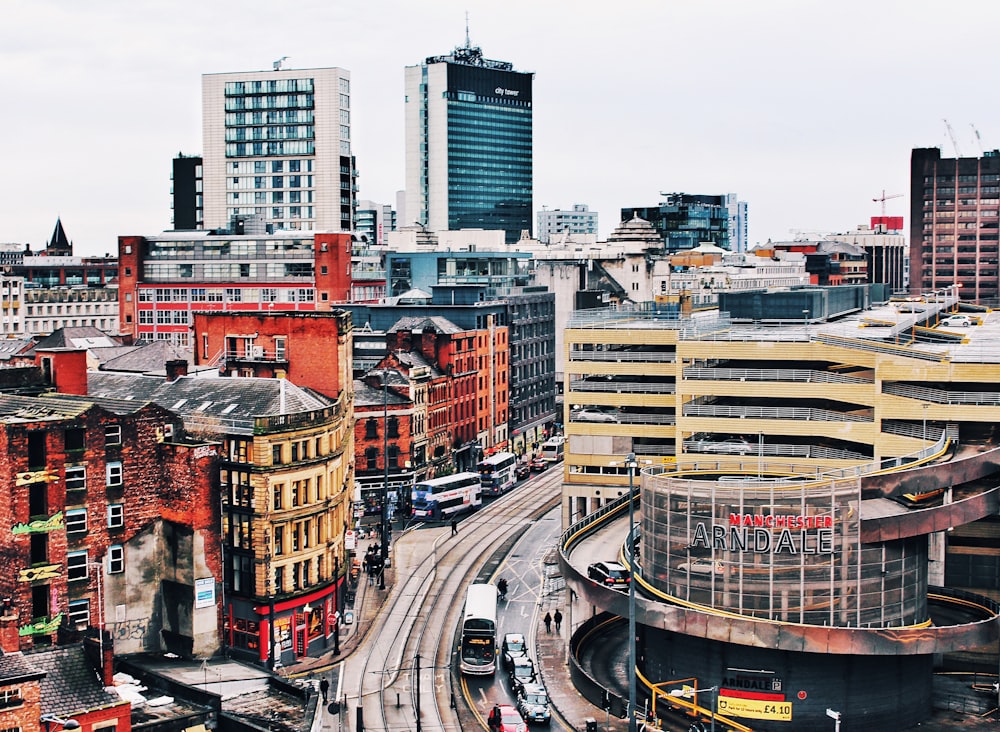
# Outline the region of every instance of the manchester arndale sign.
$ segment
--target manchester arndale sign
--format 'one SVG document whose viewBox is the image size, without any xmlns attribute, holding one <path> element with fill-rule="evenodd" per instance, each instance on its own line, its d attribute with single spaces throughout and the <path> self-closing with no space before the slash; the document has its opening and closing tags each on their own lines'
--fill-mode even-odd
<svg viewBox="0 0 1000 732">
<path fill-rule="evenodd" d="M 691 548 L 759 553 L 788 554 L 828 554 L 834 552 L 833 529 L 833 517 L 826 515 L 771 514 L 730 513 L 728 524 L 710 524 L 703 522 L 695 524 Z"/>
</svg>

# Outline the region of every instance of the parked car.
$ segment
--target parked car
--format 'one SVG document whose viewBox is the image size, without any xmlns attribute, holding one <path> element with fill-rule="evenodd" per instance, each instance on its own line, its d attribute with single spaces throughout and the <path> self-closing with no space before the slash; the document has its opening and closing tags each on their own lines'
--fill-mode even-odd
<svg viewBox="0 0 1000 732">
<path fill-rule="evenodd" d="M 525 683 L 517 700 L 517 708 L 525 722 L 529 724 L 533 723 L 548 724 L 551 718 L 546 690 L 540 683 Z"/>
<path fill-rule="evenodd" d="M 746 440 L 739 438 L 729 438 L 718 442 L 714 442 L 707 444 L 703 448 L 705 452 L 727 454 L 736 454 L 745 455 L 755 450 Z"/>
<path fill-rule="evenodd" d="M 541 472 L 547 469 L 550 463 L 540 456 L 533 458 L 530 462 L 530 470 L 532 471 Z"/>
<path fill-rule="evenodd" d="M 516 695 L 521 692 L 524 684 L 537 682 L 534 664 L 532 660 L 526 655 L 522 656 L 512 656 L 511 663 L 508 672 L 512 692 Z"/>
<path fill-rule="evenodd" d="M 518 463 L 515 469 L 515 475 L 518 480 L 522 480 L 530 476 L 531 466 L 527 463 Z"/>
<path fill-rule="evenodd" d="M 504 669 L 509 671 L 512 665 L 514 657 L 527 655 L 527 647 L 524 635 L 519 633 L 509 633 L 504 636 L 501 648 L 501 658 Z"/>
<path fill-rule="evenodd" d="M 962 315 L 953 315 L 946 318 L 941 321 L 941 326 L 948 327 L 970 327 L 972 324 L 972 320 L 968 316 Z"/>
<path fill-rule="evenodd" d="M 629 570 L 619 563 L 610 561 L 593 563 L 588 566 L 588 577 L 591 579 L 607 586 L 616 587 L 627 587 L 630 582 L 630 577 Z"/>
<path fill-rule="evenodd" d="M 526 732 L 527 726 L 520 714 L 515 707 L 508 704 L 496 704 L 491 710 L 487 719 L 488 727 L 491 732 Z"/>
<path fill-rule="evenodd" d="M 716 562 L 714 566 L 712 562 L 708 560 L 697 560 L 689 562 L 684 562 L 676 566 L 678 570 L 692 574 L 697 574 L 708 575 L 713 573 L 720 574 L 724 574 L 724 567 L 722 562 Z"/>
<path fill-rule="evenodd" d="M 571 421 L 584 422 L 616 423 L 619 420 L 613 414 L 594 409 L 580 409 L 571 412 Z"/>
</svg>

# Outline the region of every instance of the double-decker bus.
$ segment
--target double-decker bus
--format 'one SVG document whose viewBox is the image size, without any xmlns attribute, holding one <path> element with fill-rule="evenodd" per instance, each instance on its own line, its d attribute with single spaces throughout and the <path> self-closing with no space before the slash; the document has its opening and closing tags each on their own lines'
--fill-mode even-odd
<svg viewBox="0 0 1000 732">
<path fill-rule="evenodd" d="M 437 521 L 446 520 L 461 513 L 476 510 L 481 504 L 481 488 L 479 473 L 465 472 L 438 478 L 435 478 L 417 483 L 413 486 L 411 505 L 413 518 Z"/>
<path fill-rule="evenodd" d="M 561 436 L 557 436 L 549 439 L 542 445 L 541 452 L 542 458 L 548 462 L 556 462 L 562 459 L 564 454 L 564 449 L 565 437 Z"/>
<path fill-rule="evenodd" d="M 517 462 L 517 456 L 508 452 L 499 452 L 484 459 L 477 466 L 481 482 L 482 494 L 486 496 L 500 496 L 513 487 L 516 481 L 515 470 Z"/>
<path fill-rule="evenodd" d="M 497 613 L 498 590 L 493 584 L 471 584 L 468 589 L 463 613 L 460 660 L 460 669 L 463 673 L 473 675 L 493 675 L 496 669 Z"/>
</svg>

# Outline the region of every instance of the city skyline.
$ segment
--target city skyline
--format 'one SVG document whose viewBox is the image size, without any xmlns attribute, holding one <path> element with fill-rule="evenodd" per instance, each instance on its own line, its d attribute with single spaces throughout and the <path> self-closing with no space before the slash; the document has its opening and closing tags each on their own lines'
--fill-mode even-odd
<svg viewBox="0 0 1000 732">
<path fill-rule="evenodd" d="M 1000 130 L 989 124 L 997 105 L 984 91 L 992 87 L 989 43 L 978 43 L 969 29 L 989 27 L 1000 7 L 968 0 L 943 13 L 930 3 L 831 4 L 770 0 L 749 5 L 727 0 L 697 4 L 638 2 L 624 16 L 596 3 L 530 5 L 519 0 L 500 7 L 468 7 L 450 0 L 423 7 L 393 1 L 368 7 L 299 2 L 284 24 L 260 21 L 275 15 L 275 7 L 254 1 L 236 4 L 151 3 L 125 16 L 125 4 L 101 1 L 79 6 L 48 2 L 19 5 L 0 32 L 0 54 L 8 73 L 8 96 L 27 112 L 7 115 L 9 171 L 0 190 L 0 240 L 42 247 L 60 216 L 78 255 L 114 253 L 118 234 L 155 234 L 170 227 L 170 167 L 176 153 L 201 154 L 201 74 L 268 69 L 285 55 L 284 68 L 342 67 L 352 73 L 352 146 L 357 157 L 359 198 L 392 204 L 404 184 L 404 68 L 464 44 L 468 11 L 469 40 L 491 58 L 501 58 L 535 75 L 535 209 L 570 208 L 578 202 L 599 213 L 602 240 L 616 225 L 620 207 L 657 204 L 661 191 L 719 195 L 734 192 L 749 205 L 749 243 L 792 238 L 794 231 L 846 231 L 882 212 L 877 196 L 905 194 L 885 202 L 888 215 L 907 215 L 911 148 L 941 146 L 945 157 L 956 154 L 943 119 L 949 119 L 959 151 L 967 158 L 1000 146 Z"/>
</svg>

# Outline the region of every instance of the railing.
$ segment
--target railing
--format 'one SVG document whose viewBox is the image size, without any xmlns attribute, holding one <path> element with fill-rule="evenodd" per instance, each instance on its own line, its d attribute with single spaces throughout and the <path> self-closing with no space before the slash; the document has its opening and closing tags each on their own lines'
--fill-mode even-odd
<svg viewBox="0 0 1000 732">
<path fill-rule="evenodd" d="M 386 280 L 386 270 L 376 270 L 354 269 L 352 267 L 351 276 L 353 280 Z"/>
<path fill-rule="evenodd" d="M 222 362 L 227 363 L 233 361 L 275 362 L 288 362 L 287 351 L 283 350 L 279 352 L 275 350 L 270 351 L 263 348 L 254 346 L 247 350 L 242 351 L 226 350 L 222 353 Z"/>
<path fill-rule="evenodd" d="M 904 422 L 892 420 L 882 420 L 881 431 L 886 434 L 890 434 L 918 439 L 929 439 L 938 440 L 946 430 L 930 424 L 926 425 L 926 436 L 925 434 L 924 425 L 908 422 Z"/>
<path fill-rule="evenodd" d="M 613 418 L 608 420 L 600 419 L 576 419 L 571 411 L 570 418 L 570 422 L 576 424 L 639 424 L 662 425 L 671 425 L 676 424 L 676 419 L 674 415 L 670 414 L 646 413 L 627 413 L 623 412 L 607 413 L 601 413 Z"/>
<path fill-rule="evenodd" d="M 575 392 L 649 393 L 672 394 L 676 393 L 676 385 L 672 383 L 654 383 L 611 381 L 606 382 L 583 380 L 570 380 L 570 391 Z"/>
<path fill-rule="evenodd" d="M 792 457 L 831 460 L 872 460 L 871 456 L 851 451 L 814 445 L 804 445 L 777 443 L 754 444 L 749 442 L 744 445 L 703 440 L 688 440 L 683 443 L 685 453 L 698 454 L 738 454 L 748 456 L 769 456 Z"/>
<path fill-rule="evenodd" d="M 671 363 L 676 360 L 676 353 L 672 352 L 630 351 L 580 351 L 572 350 L 569 355 L 571 361 L 612 362 L 646 362 Z"/>
<path fill-rule="evenodd" d="M 973 392 L 947 391 L 933 388 L 889 383 L 883 383 L 883 393 L 939 404 L 958 405 L 983 405 L 996 406 L 1000 405 L 1000 392 Z"/>
<path fill-rule="evenodd" d="M 873 380 L 860 378 L 822 371 L 801 369 L 750 369 L 686 367 L 684 371 L 684 377 L 693 380 L 763 381 L 769 381 L 859 384 L 872 384 Z"/>
<path fill-rule="evenodd" d="M 789 407 L 726 406 L 722 405 L 696 405 L 688 404 L 683 407 L 683 416 L 723 417 L 728 418 L 753 418 L 810 421 L 855 422 L 874 422 L 873 416 L 867 415 L 859 415 L 822 409 Z"/>
<path fill-rule="evenodd" d="M 909 358 L 928 360 L 939 362 L 946 359 L 946 354 L 937 352 L 923 351 L 905 346 L 879 343 L 862 339 L 826 334 L 819 334 L 815 336 L 816 341 L 829 345 L 871 352 L 891 354 Z"/>
</svg>

